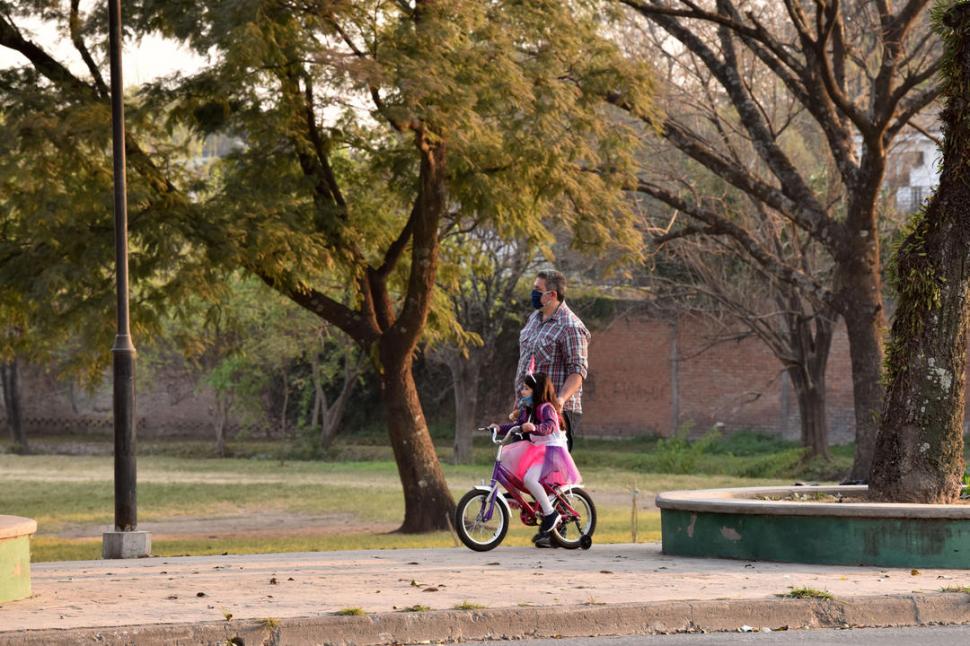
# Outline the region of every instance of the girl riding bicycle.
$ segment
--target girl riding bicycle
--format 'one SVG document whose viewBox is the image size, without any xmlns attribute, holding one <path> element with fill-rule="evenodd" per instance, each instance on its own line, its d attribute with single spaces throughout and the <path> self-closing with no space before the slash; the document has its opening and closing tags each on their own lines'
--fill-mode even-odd
<svg viewBox="0 0 970 646">
<path fill-rule="evenodd" d="M 539 531 L 533 539 L 537 547 L 551 547 L 550 532 L 560 522 L 560 517 L 552 505 L 544 485 L 554 487 L 580 483 L 581 476 L 568 450 L 563 418 L 553 384 L 544 373 L 533 373 L 525 377 L 520 395 L 518 417 L 514 422 L 501 425 L 500 430 L 507 432 L 517 426 L 527 441 L 518 442 L 505 448 L 501 462 L 508 470 L 520 478 L 541 508 L 543 516 Z"/>
</svg>

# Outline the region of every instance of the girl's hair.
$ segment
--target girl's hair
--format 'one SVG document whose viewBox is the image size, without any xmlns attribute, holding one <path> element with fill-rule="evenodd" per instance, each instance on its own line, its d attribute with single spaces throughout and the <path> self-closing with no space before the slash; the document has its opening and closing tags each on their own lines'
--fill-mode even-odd
<svg viewBox="0 0 970 646">
<path fill-rule="evenodd" d="M 559 419 L 560 426 L 564 427 L 565 425 L 560 404 L 559 404 L 555 387 L 552 382 L 545 373 L 538 372 L 527 375 L 524 380 L 524 384 L 533 389 L 533 405 L 535 410 L 538 410 L 539 406 L 544 403 L 548 403 L 552 405 L 556 412 Z"/>
</svg>

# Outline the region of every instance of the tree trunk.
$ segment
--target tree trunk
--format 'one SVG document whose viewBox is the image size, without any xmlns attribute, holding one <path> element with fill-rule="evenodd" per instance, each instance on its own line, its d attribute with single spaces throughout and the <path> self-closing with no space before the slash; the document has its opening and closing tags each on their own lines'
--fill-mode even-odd
<svg viewBox="0 0 970 646">
<path fill-rule="evenodd" d="M 846 479 L 853 481 L 864 481 L 868 476 L 872 459 L 884 393 L 881 378 L 885 322 L 881 288 L 879 248 L 875 214 L 874 199 L 850 199 L 849 210 L 852 214 L 845 238 L 848 250 L 837 256 L 834 291 L 837 297 L 838 309 L 846 323 L 852 372 L 855 430 L 855 448 L 853 465 Z M 880 168 L 870 168 L 871 176 L 857 188 L 856 195 L 871 193 L 874 197 L 883 174 Z"/>
<path fill-rule="evenodd" d="M 288 371 L 284 368 L 282 373 L 283 389 L 283 399 L 280 417 L 280 433 L 282 438 L 285 438 L 287 434 L 287 414 L 289 394 Z"/>
<path fill-rule="evenodd" d="M 448 489 L 428 429 L 412 374 L 413 355 L 428 315 L 435 286 L 439 246 L 438 228 L 446 208 L 447 202 L 444 143 L 432 141 L 423 134 L 416 140 L 421 152 L 420 185 L 419 196 L 415 206 L 411 238 L 411 266 L 406 296 L 396 321 L 380 336 L 379 347 L 385 404 L 390 438 L 404 491 L 405 503 L 405 518 L 399 531 L 409 533 L 449 529 L 455 506 Z M 380 297 L 387 305 L 390 301 L 386 293 Z"/>
<path fill-rule="evenodd" d="M 801 432 L 801 444 L 806 449 L 805 458 L 809 460 L 818 457 L 829 460 L 831 456 L 828 445 L 828 435 L 829 429 L 826 406 L 824 373 L 819 381 L 816 376 L 806 375 L 804 370 L 799 367 L 792 367 L 788 372 L 798 404 Z"/>
<path fill-rule="evenodd" d="M 310 427 L 311 431 L 320 425 L 320 430 L 318 444 L 318 448 L 322 447 L 324 434 L 326 433 L 326 396 L 322 384 L 322 380 L 320 374 L 320 366 L 319 357 L 315 352 L 311 352 L 310 356 L 311 370 L 311 376 L 314 393 L 310 423 Z"/>
<path fill-rule="evenodd" d="M 450 529 L 454 507 L 422 410 L 412 372 L 412 359 L 410 351 L 401 356 L 385 337 L 381 343 L 383 393 L 390 438 L 404 491 L 405 505 L 405 519 L 399 530 L 405 534 Z"/>
<path fill-rule="evenodd" d="M 215 394 L 215 411 L 213 423 L 216 442 L 216 450 L 219 457 L 226 457 L 226 440 L 225 433 L 228 415 L 228 396 L 221 391 L 217 390 Z"/>
<path fill-rule="evenodd" d="M 456 416 L 455 421 L 454 464 L 470 464 L 473 460 L 473 438 L 474 430 L 477 426 L 479 380 L 481 369 L 481 352 L 474 350 L 470 350 L 467 358 L 459 355 L 448 363 L 452 373 Z"/>
<path fill-rule="evenodd" d="M 970 291 L 970 155 L 970 7 L 966 4 L 957 4 L 945 14 L 942 29 L 946 52 L 943 84 L 946 106 L 941 116 L 944 128 L 943 165 L 939 188 L 924 211 L 914 217 L 896 259 L 895 285 L 898 296 L 887 360 L 887 393 L 869 482 L 872 499 L 897 502 L 952 503 L 959 497 L 964 469 L 963 446 L 964 392 Z"/>
<path fill-rule="evenodd" d="M 323 384 L 320 380 L 320 360 L 315 353 L 311 353 L 310 366 L 310 375 L 313 380 L 313 410 L 310 414 L 310 430 L 314 429 L 320 424 L 320 433 L 324 432 L 323 425 L 324 421 L 323 412 L 326 405 L 326 393 L 323 392 Z"/>
<path fill-rule="evenodd" d="M 790 317 L 793 323 L 792 338 L 796 345 L 796 352 L 800 359 L 800 365 L 790 366 L 788 372 L 798 404 L 801 432 L 801 444 L 806 450 L 805 459 L 822 458 L 827 460 L 831 458 L 828 443 L 829 425 L 827 416 L 826 397 L 826 372 L 831 343 L 833 322 L 824 315 L 817 315 L 810 318 L 799 316 Z"/>
<path fill-rule="evenodd" d="M 22 452 L 29 452 L 29 447 L 22 419 L 19 380 L 19 360 L 15 358 L 10 362 L 0 365 L 0 376 L 2 383 L 3 397 L 7 415 L 7 423 L 13 441 Z"/>
<path fill-rule="evenodd" d="M 352 356 L 348 353 L 345 357 L 344 376 L 344 382 L 340 393 L 332 405 L 328 406 L 326 402 L 326 398 L 321 385 L 319 386 L 318 395 L 322 410 L 321 421 L 321 429 L 319 446 L 323 450 L 329 449 L 338 433 L 347 403 L 360 373 L 360 363 L 352 361 Z"/>
</svg>

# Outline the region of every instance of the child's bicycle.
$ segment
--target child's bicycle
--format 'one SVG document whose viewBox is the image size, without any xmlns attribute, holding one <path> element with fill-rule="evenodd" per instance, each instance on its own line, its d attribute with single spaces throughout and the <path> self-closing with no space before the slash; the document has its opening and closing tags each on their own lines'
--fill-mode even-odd
<svg viewBox="0 0 970 646">
<path fill-rule="evenodd" d="M 526 526 L 537 526 L 541 520 L 541 508 L 531 497 L 521 480 L 501 464 L 502 449 L 511 439 L 522 436 L 514 426 L 504 437 L 499 437 L 499 428 L 493 427 L 477 429 L 492 432 L 492 441 L 498 448 L 490 485 L 478 485 L 461 497 L 457 506 L 455 527 L 462 542 L 470 549 L 482 552 L 496 548 L 506 536 L 513 508 L 519 511 L 520 519 Z M 550 533 L 554 544 L 567 549 L 590 549 L 596 524 L 596 510 L 591 496 L 580 487 L 569 485 L 554 488 L 547 485 L 546 490 L 555 508 L 563 519 Z M 499 484 L 505 489 L 505 493 L 499 492 Z"/>
</svg>

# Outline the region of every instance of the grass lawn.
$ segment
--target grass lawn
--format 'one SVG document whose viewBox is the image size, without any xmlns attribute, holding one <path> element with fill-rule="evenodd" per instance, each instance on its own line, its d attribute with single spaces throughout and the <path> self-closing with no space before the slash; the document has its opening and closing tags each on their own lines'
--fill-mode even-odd
<svg viewBox="0 0 970 646">
<path fill-rule="evenodd" d="M 427 535 L 403 535 L 392 532 L 402 519 L 404 506 L 395 464 L 388 460 L 337 462 L 266 459 L 197 459 L 149 454 L 138 459 L 138 509 L 140 526 L 153 528 L 153 553 L 160 556 L 266 552 L 452 546 L 458 542 L 449 532 Z M 32 543 L 34 561 L 95 559 L 100 557 L 101 533 L 113 523 L 112 458 L 104 455 L 26 455 L 0 454 L 0 513 L 36 518 L 40 527 Z M 597 505 L 599 517 L 594 543 L 631 541 L 631 489 L 634 483 L 640 490 L 639 541 L 659 541 L 659 513 L 651 507 L 655 493 L 661 490 L 787 483 L 787 478 L 754 479 L 727 475 L 656 474 L 608 457 L 609 451 L 589 446 L 589 453 L 577 452 L 577 461 Z M 455 499 L 491 472 L 483 449 L 482 463 L 468 466 L 443 465 Z M 527 545 L 534 531 L 514 519 L 505 545 Z M 630 450 L 612 451 L 629 456 Z"/>
</svg>

